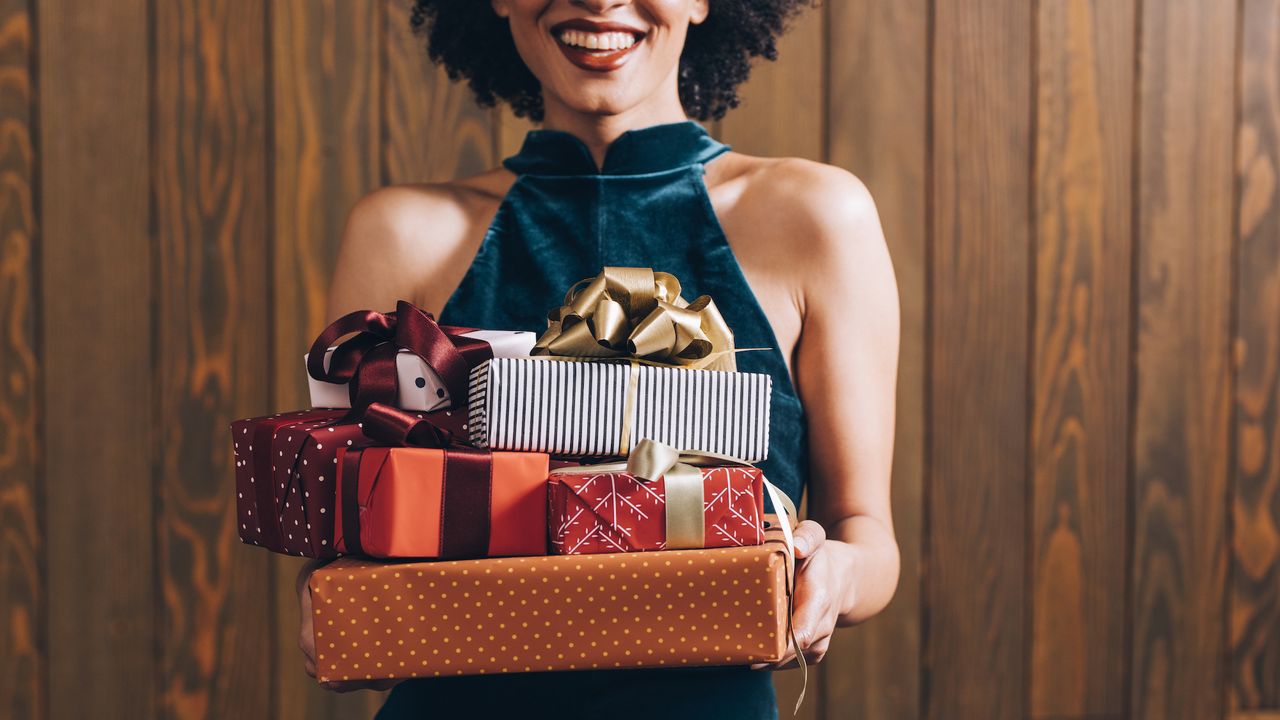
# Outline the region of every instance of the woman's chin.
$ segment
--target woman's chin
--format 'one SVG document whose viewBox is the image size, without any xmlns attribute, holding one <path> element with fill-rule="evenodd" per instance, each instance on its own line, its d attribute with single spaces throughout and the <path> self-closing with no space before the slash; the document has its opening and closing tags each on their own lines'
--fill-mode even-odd
<svg viewBox="0 0 1280 720">
<path fill-rule="evenodd" d="M 577 92 L 567 97 L 563 95 L 558 97 L 559 104 L 571 112 L 582 115 L 603 116 L 614 116 L 623 114 L 643 103 L 643 98 L 631 97 L 632 93 L 589 93 Z"/>
</svg>

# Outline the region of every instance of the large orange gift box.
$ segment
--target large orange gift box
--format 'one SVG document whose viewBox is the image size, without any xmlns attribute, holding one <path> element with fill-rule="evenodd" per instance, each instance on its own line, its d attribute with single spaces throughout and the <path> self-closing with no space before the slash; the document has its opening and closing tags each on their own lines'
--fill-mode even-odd
<svg viewBox="0 0 1280 720">
<path fill-rule="evenodd" d="M 771 530 L 764 545 L 662 552 L 506 558 L 455 561 L 391 563 L 344 557 L 315 572 L 311 578 L 318 680 L 385 679 L 518 672 L 729 665 L 779 661 L 786 651 L 788 631 L 788 561 L 780 533 Z"/>
</svg>

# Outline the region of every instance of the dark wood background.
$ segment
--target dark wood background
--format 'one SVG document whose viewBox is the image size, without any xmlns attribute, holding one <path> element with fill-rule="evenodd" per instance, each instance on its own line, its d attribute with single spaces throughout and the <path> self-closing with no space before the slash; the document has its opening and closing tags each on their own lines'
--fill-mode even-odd
<svg viewBox="0 0 1280 720">
<path fill-rule="evenodd" d="M 743 152 L 821 158 L 858 173 L 877 197 L 899 276 L 904 322 L 894 496 L 905 570 L 896 600 L 884 615 L 842 636 L 812 682 L 804 718 L 1280 719 L 1280 0 L 831 0 L 796 24 L 778 64 L 759 68 L 742 107 L 713 129 Z M 8 718 L 332 718 L 368 715 L 378 696 L 323 694 L 303 675 L 295 642 L 294 562 L 240 546 L 233 525 L 228 420 L 303 405 L 303 346 L 324 323 L 323 299 L 342 219 L 358 196 L 386 183 L 443 179 L 489 167 L 516 147 L 526 127 L 502 112 L 482 111 L 431 67 L 406 27 L 405 0 L 0 0 L 0 716 Z M 795 693 L 795 674 L 781 675 L 783 695 Z"/>
</svg>

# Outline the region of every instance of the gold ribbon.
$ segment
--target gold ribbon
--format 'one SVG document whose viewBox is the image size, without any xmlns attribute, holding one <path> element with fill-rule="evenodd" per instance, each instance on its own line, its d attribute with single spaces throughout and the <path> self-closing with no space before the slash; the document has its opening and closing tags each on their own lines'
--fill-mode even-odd
<svg viewBox="0 0 1280 720">
<path fill-rule="evenodd" d="M 627 471 L 641 480 L 648 481 L 665 478 L 666 507 L 666 549 L 681 549 L 702 548 L 705 544 L 705 520 L 703 502 L 703 477 L 700 469 L 691 464 L 682 462 L 680 453 L 670 446 L 644 438 L 627 459 Z"/>
<path fill-rule="evenodd" d="M 649 439 L 642 439 L 631 452 L 627 461 L 558 469 L 551 474 L 587 474 L 625 471 L 645 481 L 651 481 L 661 477 L 666 478 L 666 516 L 667 528 L 666 549 L 703 548 L 705 539 L 702 474 L 698 468 L 729 465 L 751 467 L 750 463 L 729 456 L 706 452 L 680 451 L 666 444 Z M 781 518 L 780 526 L 787 551 L 786 591 L 788 603 L 788 640 L 802 673 L 802 688 L 792 714 L 798 714 L 807 690 L 807 664 L 794 631 L 794 597 L 795 557 L 793 528 L 798 521 L 798 514 L 792 501 L 766 478 L 762 478 L 763 487 Z"/>
<path fill-rule="evenodd" d="M 711 298 L 704 294 L 690 303 L 682 299 L 680 282 L 672 275 L 647 268 L 606 267 L 598 276 L 575 283 L 566 293 L 564 304 L 549 314 L 547 331 L 536 342 L 532 354 L 588 358 L 637 358 L 657 364 L 695 369 L 736 371 L 733 335 Z"/>
</svg>

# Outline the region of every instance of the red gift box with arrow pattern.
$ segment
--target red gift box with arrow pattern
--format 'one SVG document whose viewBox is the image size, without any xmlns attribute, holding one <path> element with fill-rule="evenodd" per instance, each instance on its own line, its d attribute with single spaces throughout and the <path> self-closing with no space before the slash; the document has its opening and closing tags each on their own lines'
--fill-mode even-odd
<svg viewBox="0 0 1280 720">
<path fill-rule="evenodd" d="M 645 481 L 624 470 L 598 473 L 578 472 L 552 473 L 549 479 L 548 496 L 552 551 L 556 554 L 568 555 L 666 550 L 666 478 Z M 758 545 L 764 541 L 762 473 L 757 467 L 700 467 L 703 480 L 704 548 Z"/>
</svg>

